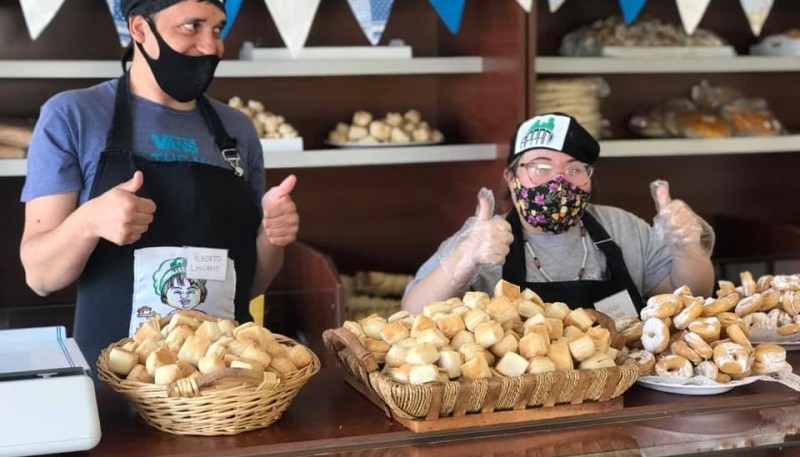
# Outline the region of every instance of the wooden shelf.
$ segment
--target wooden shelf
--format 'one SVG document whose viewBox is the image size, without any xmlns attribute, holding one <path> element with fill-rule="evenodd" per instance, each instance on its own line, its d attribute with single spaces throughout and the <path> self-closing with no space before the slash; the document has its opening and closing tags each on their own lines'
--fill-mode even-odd
<svg viewBox="0 0 800 457">
<path fill-rule="evenodd" d="M 452 145 L 362 148 L 313 150 L 285 152 L 264 152 L 265 169 L 306 168 L 321 167 L 366 166 L 400 164 L 476 161 L 497 159 L 498 147 L 494 144 L 470 144 L 468 145 Z M 0 159 L 0 177 L 17 177 L 26 175 L 26 159 Z"/>
<path fill-rule="evenodd" d="M 493 160 L 497 159 L 498 147 L 494 144 L 463 144 L 461 145 L 448 145 L 393 147 L 350 148 L 300 151 L 301 152 L 268 152 L 264 153 L 265 169 L 325 167 L 380 165 L 424 163 L 477 161 L 486 160 Z"/>
<path fill-rule="evenodd" d="M 775 137 L 747 137 L 716 139 L 655 139 L 615 140 L 601 141 L 601 157 L 646 157 L 669 156 L 716 155 L 787 152 L 800 151 L 800 135 L 784 135 Z"/>
<path fill-rule="evenodd" d="M 739 56 L 739 57 L 676 58 L 624 58 L 602 57 L 536 57 L 535 62 L 536 74 L 624 74 L 647 73 L 747 73 L 782 72 L 791 72 L 800 71 L 800 57 Z"/>
<path fill-rule="evenodd" d="M 256 61 L 224 60 L 220 64 L 215 76 L 223 78 L 283 77 L 310 77 L 372 75 L 456 74 L 482 73 L 484 68 L 483 57 L 425 57 L 423 58 L 398 59 L 324 60 L 278 61 Z M 0 60 L 0 78 L 14 79 L 102 79 L 118 77 L 122 71 L 119 61 L 93 60 Z"/>
</svg>

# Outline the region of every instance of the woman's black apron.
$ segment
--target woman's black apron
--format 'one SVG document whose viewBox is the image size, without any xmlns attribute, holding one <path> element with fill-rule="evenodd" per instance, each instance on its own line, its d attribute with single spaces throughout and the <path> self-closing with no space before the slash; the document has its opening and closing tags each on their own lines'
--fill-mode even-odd
<svg viewBox="0 0 800 457">
<path fill-rule="evenodd" d="M 595 245 L 605 255 L 608 278 L 604 280 L 582 280 L 530 283 L 526 281 L 525 249 L 522 224 L 517 213 L 513 211 L 505 218 L 511 225 L 514 238 L 504 264 L 502 278 L 523 288 L 529 288 L 535 292 L 546 302 L 563 302 L 572 308 L 594 308 L 595 303 L 627 289 L 627 291 L 638 313 L 644 305 L 642 297 L 631 278 L 619 247 L 594 217 L 587 210 L 582 217 L 582 221 Z"/>
<path fill-rule="evenodd" d="M 237 276 L 233 314 L 239 322 L 252 320 L 249 314 L 250 293 L 256 262 L 256 239 L 260 221 L 260 213 L 249 184 L 234 170 L 239 158 L 236 148 L 236 140 L 228 136 L 216 112 L 205 97 L 200 97 L 197 102 L 223 156 L 232 168 L 227 168 L 192 162 L 167 162 L 151 161 L 133 152 L 134 119 L 126 73 L 118 82 L 112 126 L 109 132 L 105 149 L 100 158 L 89 198 L 94 198 L 131 178 L 136 170 L 143 171 L 144 183 L 137 195 L 154 201 L 156 205 L 154 220 L 138 242 L 122 247 L 101 238 L 79 278 L 74 328 L 74 336 L 88 363 L 93 368 L 101 351 L 111 343 L 128 336 L 132 304 L 134 251 L 142 248 L 164 246 L 185 246 L 227 249 L 229 258 L 234 261 Z"/>
</svg>

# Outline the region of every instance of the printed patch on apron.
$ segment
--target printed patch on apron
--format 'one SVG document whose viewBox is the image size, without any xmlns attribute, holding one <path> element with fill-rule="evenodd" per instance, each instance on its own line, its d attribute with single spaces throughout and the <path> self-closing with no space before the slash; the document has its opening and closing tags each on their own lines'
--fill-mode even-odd
<svg viewBox="0 0 800 457">
<path fill-rule="evenodd" d="M 236 286 L 236 274 L 233 260 L 227 257 L 227 251 L 224 251 L 227 262 L 224 280 L 199 279 L 187 274 L 188 259 L 193 248 L 181 247 L 150 247 L 136 250 L 134 254 L 133 287 L 132 308 L 129 332 L 132 336 L 140 324 L 156 314 L 164 316 L 177 310 L 196 310 L 218 317 L 229 319 L 234 319 L 234 301 Z"/>
</svg>

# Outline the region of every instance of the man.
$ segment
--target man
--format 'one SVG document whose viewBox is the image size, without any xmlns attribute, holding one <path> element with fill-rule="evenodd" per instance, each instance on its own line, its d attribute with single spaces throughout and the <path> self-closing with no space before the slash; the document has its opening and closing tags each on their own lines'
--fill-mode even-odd
<svg viewBox="0 0 800 457">
<path fill-rule="evenodd" d="M 220 33 L 225 24 L 224 0 L 121 0 L 133 42 L 131 67 L 120 79 L 56 95 L 43 106 L 29 150 L 28 171 L 21 198 L 26 204 L 25 226 L 20 249 L 28 286 L 43 296 L 79 281 L 74 336 L 90 364 L 105 346 L 133 332 L 141 322 L 156 313 L 164 315 L 172 309 L 153 290 L 153 276 L 166 259 L 184 258 L 187 277 L 206 281 L 207 295 L 197 310 L 221 317 L 249 320 L 248 300 L 264 291 L 281 267 L 284 247 L 295 240 L 300 220 L 290 194 L 297 180 L 293 175 L 265 193 L 263 158 L 256 132 L 246 116 L 204 95 L 224 51 Z"/>
</svg>

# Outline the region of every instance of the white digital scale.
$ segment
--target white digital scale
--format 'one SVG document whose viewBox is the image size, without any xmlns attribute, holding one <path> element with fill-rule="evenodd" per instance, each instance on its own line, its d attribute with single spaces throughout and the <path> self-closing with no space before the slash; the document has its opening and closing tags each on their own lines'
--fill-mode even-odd
<svg viewBox="0 0 800 457">
<path fill-rule="evenodd" d="M 0 330 L 0 457 L 37 455 L 88 450 L 99 444 L 101 434 L 94 385 L 88 365 L 74 340 L 66 337 L 65 327 L 60 326 L 23 329 Z"/>
</svg>

